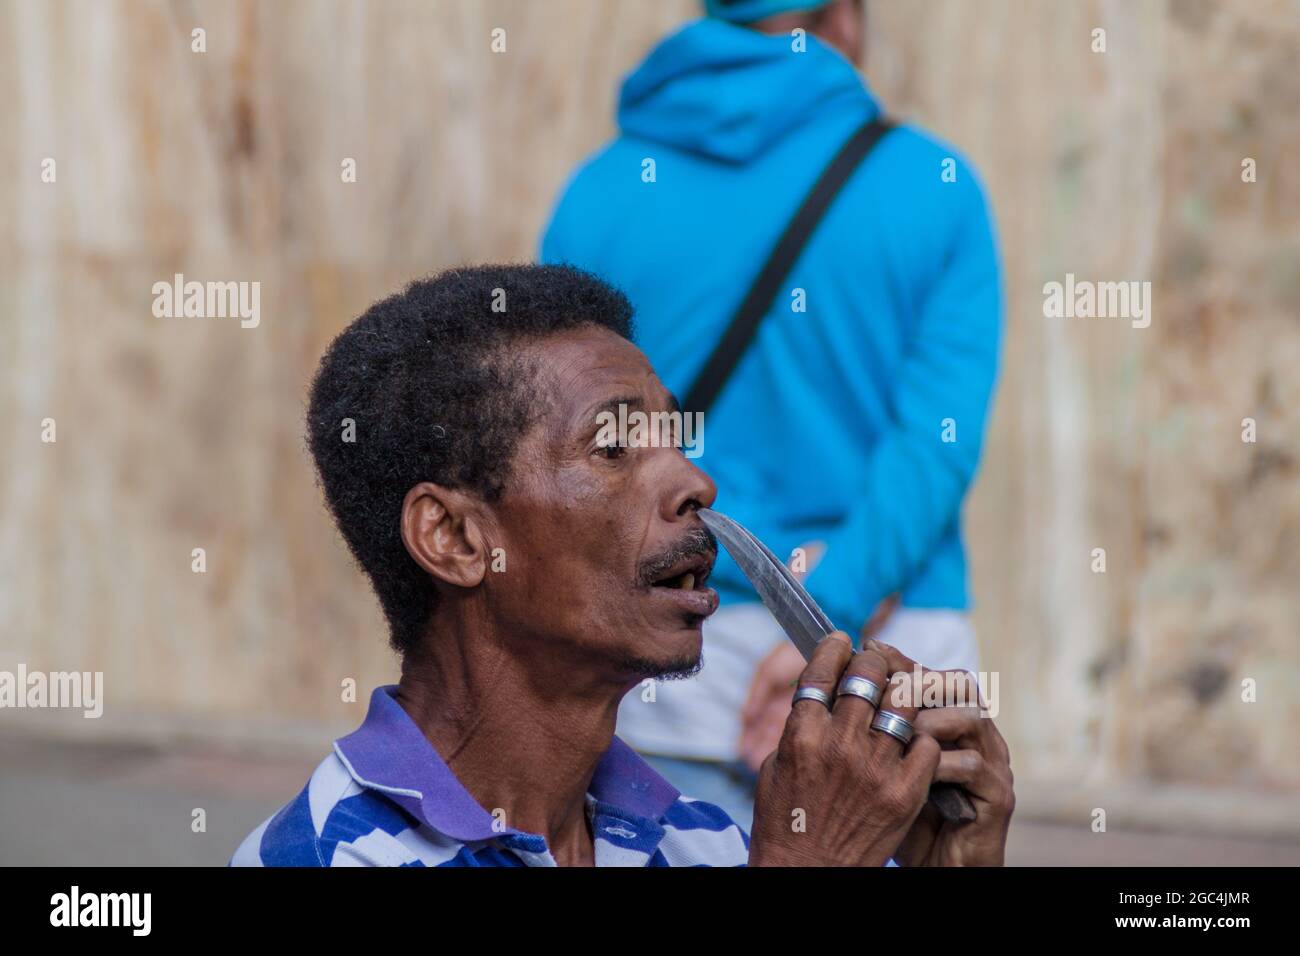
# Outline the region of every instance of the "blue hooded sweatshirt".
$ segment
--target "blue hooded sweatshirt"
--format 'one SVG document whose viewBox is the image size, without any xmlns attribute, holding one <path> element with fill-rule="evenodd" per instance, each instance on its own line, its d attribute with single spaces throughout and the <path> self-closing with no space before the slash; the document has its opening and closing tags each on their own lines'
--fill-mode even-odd
<svg viewBox="0 0 1300 956">
<path fill-rule="evenodd" d="M 782 557 L 813 541 L 826 547 L 806 584 L 836 624 L 854 637 L 881 598 L 900 591 L 905 607 L 962 609 L 969 606 L 959 512 L 976 469 L 997 365 L 1002 306 L 998 258 L 989 212 L 975 172 L 952 148 L 906 125 L 888 133 L 849 181 L 813 235 L 729 383 L 705 419 L 702 466 L 719 486 L 716 507 L 746 525 Z M 810 35 L 802 53 L 788 35 L 770 36 L 718 20 L 704 18 L 663 40 L 623 84 L 618 112 L 621 135 L 578 169 L 556 207 L 542 242 L 542 261 L 573 263 L 625 290 L 636 311 L 636 339 L 668 389 L 684 396 L 785 226 L 837 148 L 880 107 L 848 60 Z M 724 603 L 757 599 L 731 559 L 721 555 L 713 580 Z"/>
</svg>

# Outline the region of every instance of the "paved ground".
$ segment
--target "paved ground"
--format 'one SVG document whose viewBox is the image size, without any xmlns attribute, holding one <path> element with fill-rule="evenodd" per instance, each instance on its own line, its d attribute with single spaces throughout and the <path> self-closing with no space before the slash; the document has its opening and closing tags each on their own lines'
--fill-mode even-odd
<svg viewBox="0 0 1300 956">
<path fill-rule="evenodd" d="M 314 766 L 308 762 L 211 754 L 162 753 L 144 748 L 52 744 L 0 738 L 0 865 L 223 865 L 243 836 L 301 789 Z M 1009 847 L 1009 863 L 1021 865 L 1300 865 L 1300 843 L 1211 838 L 1169 834 L 1122 832 L 1095 834 L 1088 830 L 1017 819 L 1013 826 Z M 206 832 L 191 831 L 194 809 L 206 811 Z"/>
</svg>

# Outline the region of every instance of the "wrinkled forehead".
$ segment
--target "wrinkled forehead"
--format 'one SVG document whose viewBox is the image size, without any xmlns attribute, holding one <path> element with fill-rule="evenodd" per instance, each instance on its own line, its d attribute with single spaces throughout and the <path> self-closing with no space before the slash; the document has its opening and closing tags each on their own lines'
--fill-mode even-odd
<svg viewBox="0 0 1300 956">
<path fill-rule="evenodd" d="M 571 330 L 547 338 L 536 345 L 535 357 L 538 361 L 539 382 L 549 399 L 549 408 L 543 414 L 544 427 L 554 434 L 570 434 L 595 424 L 599 413 L 621 403 L 648 409 L 664 409 L 676 407 L 676 401 L 660 381 L 645 355 L 633 343 L 606 329 L 592 326 Z"/>
</svg>

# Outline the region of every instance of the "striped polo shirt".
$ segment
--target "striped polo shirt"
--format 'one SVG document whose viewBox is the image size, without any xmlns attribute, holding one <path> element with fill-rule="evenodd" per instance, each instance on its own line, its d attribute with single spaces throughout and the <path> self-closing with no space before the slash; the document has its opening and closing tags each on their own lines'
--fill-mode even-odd
<svg viewBox="0 0 1300 956">
<path fill-rule="evenodd" d="M 478 804 L 395 699 L 395 685 L 375 689 L 362 727 L 339 740 L 297 797 L 260 825 L 242 843 L 230 861 L 233 866 L 556 866 L 543 836 L 512 829 Z M 585 802 L 598 866 L 739 866 L 747 864 L 749 837 L 720 807 L 684 797 L 616 736 L 595 770 Z"/>
</svg>

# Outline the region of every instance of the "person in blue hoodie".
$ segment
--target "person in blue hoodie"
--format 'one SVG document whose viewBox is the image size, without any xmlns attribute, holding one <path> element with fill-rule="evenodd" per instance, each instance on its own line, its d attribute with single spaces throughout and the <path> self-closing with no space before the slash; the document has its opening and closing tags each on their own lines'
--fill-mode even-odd
<svg viewBox="0 0 1300 956">
<path fill-rule="evenodd" d="M 961 526 L 961 505 L 976 471 L 997 368 L 1003 306 L 998 253 L 990 213 L 977 173 L 955 149 L 915 126 L 901 125 L 886 134 L 848 180 L 802 251 L 744 356 L 705 418 L 702 464 L 718 484 L 717 508 L 747 526 L 774 551 L 807 568 L 806 586 L 837 626 L 851 633 L 873 633 L 930 668 L 978 669 Z M 636 341 L 679 398 L 694 381 L 782 231 L 840 145 L 882 108 L 857 72 L 867 25 L 861 0 L 705 0 L 707 16 L 664 39 L 623 82 L 618 109 L 619 136 L 578 168 L 558 202 L 541 243 L 542 261 L 577 265 L 622 288 L 636 307 Z M 724 606 L 704 627 L 705 667 L 693 680 L 648 685 L 628 695 L 619 714 L 619 733 L 680 787 L 749 821 L 752 771 L 776 745 L 801 662 L 734 563 L 721 556 L 712 579 Z"/>
</svg>

